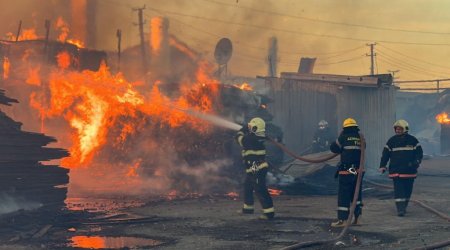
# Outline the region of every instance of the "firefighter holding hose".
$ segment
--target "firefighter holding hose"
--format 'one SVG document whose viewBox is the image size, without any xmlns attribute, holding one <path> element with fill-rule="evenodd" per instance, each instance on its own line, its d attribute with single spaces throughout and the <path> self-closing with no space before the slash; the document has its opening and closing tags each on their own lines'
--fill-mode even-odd
<svg viewBox="0 0 450 250">
<path fill-rule="evenodd" d="M 343 123 L 343 129 L 337 140 L 330 145 L 330 149 L 333 153 L 340 154 L 341 160 L 337 167 L 338 167 L 337 172 L 339 179 L 338 196 L 337 221 L 331 224 L 332 227 L 344 227 L 348 218 L 350 209 L 354 194 L 357 181 L 357 175 L 361 174 L 359 170 L 360 166 L 361 152 L 361 137 L 357 123 L 353 118 L 346 118 Z M 359 194 L 356 206 L 354 212 L 355 218 L 352 224 L 358 224 L 358 219 L 362 212 L 362 204 L 361 185 L 360 187 Z"/>
<path fill-rule="evenodd" d="M 266 177 L 269 165 L 266 161 L 266 149 L 264 143 L 266 139 L 265 132 L 265 121 L 258 117 L 251 119 L 247 126 L 243 126 L 236 135 L 236 139 L 238 143 L 242 148 L 243 163 L 244 163 L 246 174 L 244 185 L 244 204 L 242 210 L 243 214 L 254 214 L 254 201 L 253 192 L 255 191 L 257 197 L 263 209 L 263 214 L 258 218 L 263 219 L 273 219 L 275 214 L 273 202 L 266 185 Z"/>
<path fill-rule="evenodd" d="M 395 133 L 387 142 L 382 154 L 379 171 L 383 174 L 387 169 L 386 167 L 389 160 L 389 177 L 393 179 L 395 202 L 397 210 L 397 215 L 401 217 L 405 215 L 409 200 L 412 193 L 414 180 L 417 176 L 417 170 L 423 158 L 423 151 L 421 146 L 416 138 L 408 133 L 409 126 L 406 120 L 398 120 L 393 125 Z"/>
</svg>

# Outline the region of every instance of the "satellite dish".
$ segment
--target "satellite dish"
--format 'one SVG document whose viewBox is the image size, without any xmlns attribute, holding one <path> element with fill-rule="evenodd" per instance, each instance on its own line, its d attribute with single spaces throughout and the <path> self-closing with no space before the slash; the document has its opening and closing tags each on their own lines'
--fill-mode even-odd
<svg viewBox="0 0 450 250">
<path fill-rule="evenodd" d="M 220 39 L 215 48 L 214 57 L 215 55 L 216 62 L 220 65 L 225 65 L 230 60 L 232 53 L 232 44 L 230 39 L 226 38 L 221 38 L 223 39 Z"/>
</svg>

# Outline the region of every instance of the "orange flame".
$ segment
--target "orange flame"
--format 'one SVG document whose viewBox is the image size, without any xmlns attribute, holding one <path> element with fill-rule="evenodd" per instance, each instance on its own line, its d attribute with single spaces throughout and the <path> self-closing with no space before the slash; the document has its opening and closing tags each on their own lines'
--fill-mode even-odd
<svg viewBox="0 0 450 250">
<path fill-rule="evenodd" d="M 28 70 L 28 76 L 26 80 L 26 84 L 27 83 L 31 85 L 39 86 L 41 85 L 40 72 L 40 65 L 38 65 L 34 68 L 30 67 Z"/>
<path fill-rule="evenodd" d="M 59 29 L 60 33 L 57 39 L 59 42 L 68 43 L 75 45 L 80 48 L 84 48 L 84 44 L 83 41 L 76 39 L 71 38 L 71 39 L 68 38 L 69 36 L 70 29 L 68 24 L 66 23 L 62 17 L 58 17 L 57 21 L 56 22 L 56 28 Z"/>
<path fill-rule="evenodd" d="M 84 43 L 80 40 L 74 39 L 67 39 L 66 42 L 77 46 L 79 48 L 83 48 L 85 47 Z"/>
<path fill-rule="evenodd" d="M 278 196 L 282 194 L 282 190 L 275 189 L 269 188 L 268 189 L 268 190 L 271 196 Z"/>
<path fill-rule="evenodd" d="M 44 104 L 39 95 L 34 95 L 32 106 L 40 111 L 44 118 L 63 116 L 75 132 L 72 136 L 73 143 L 70 149 L 71 157 L 63 159 L 63 166 L 74 167 L 90 163 L 97 151 L 108 142 L 107 135 L 110 128 L 117 126 L 119 116 L 136 117 L 137 112 L 156 117 L 164 124 L 168 124 L 172 127 L 178 127 L 185 124 L 203 133 L 208 133 L 210 127 L 202 122 L 173 107 L 195 110 L 201 112 L 212 113 L 214 109 L 212 97 L 217 96 L 219 91 L 217 81 L 211 78 L 208 73 L 210 69 L 206 64 L 200 66 L 197 72 L 197 83 L 193 86 L 182 88 L 180 97 L 176 99 L 171 99 L 160 92 L 158 84 L 154 84 L 152 89 L 147 98 L 136 91 L 133 84 L 126 81 L 121 74 L 112 75 L 103 63 L 97 72 L 88 71 L 76 72 L 61 70 L 51 73 L 49 82 L 50 92 L 49 104 Z M 120 121 L 120 136 L 116 137 L 112 144 L 119 145 L 130 135 L 136 132 L 136 121 Z M 65 69 L 69 66 L 70 56 L 67 52 L 63 52 L 58 55 L 58 64 L 61 69 Z"/>
<path fill-rule="evenodd" d="M 10 70 L 10 65 L 11 67 L 8 57 L 4 57 L 3 64 L 3 79 L 8 79 Z"/>
<path fill-rule="evenodd" d="M 58 66 L 62 69 L 67 69 L 71 64 L 71 58 L 70 54 L 66 51 L 62 52 L 57 55 L 57 62 Z"/>
<path fill-rule="evenodd" d="M 232 85 L 242 90 L 248 91 L 252 91 L 253 89 L 251 85 L 245 82 L 244 83 L 240 85 L 238 84 L 236 84 Z"/>
<path fill-rule="evenodd" d="M 31 29 L 23 29 L 17 40 L 19 41 L 30 40 L 34 40 L 38 39 L 38 37 L 34 28 L 29 28 Z M 10 41 L 15 41 L 17 37 L 11 32 L 9 32 L 6 35 Z"/>
<path fill-rule="evenodd" d="M 68 25 L 64 20 L 62 17 L 58 17 L 57 21 L 56 22 L 56 28 L 59 29 L 60 33 L 58 36 L 57 40 L 60 42 L 65 42 L 68 37 L 69 32 L 70 30 Z"/>
<path fill-rule="evenodd" d="M 436 114 L 436 119 L 438 123 L 443 124 L 450 124 L 450 118 L 449 118 L 447 113 L 445 112 L 443 112 L 441 113 L 437 115 Z"/>
<path fill-rule="evenodd" d="M 158 54 L 162 46 L 163 41 L 164 37 L 163 31 L 164 19 L 161 17 L 155 17 L 151 19 L 150 28 L 151 46 L 153 55 L 154 54 Z"/>
</svg>

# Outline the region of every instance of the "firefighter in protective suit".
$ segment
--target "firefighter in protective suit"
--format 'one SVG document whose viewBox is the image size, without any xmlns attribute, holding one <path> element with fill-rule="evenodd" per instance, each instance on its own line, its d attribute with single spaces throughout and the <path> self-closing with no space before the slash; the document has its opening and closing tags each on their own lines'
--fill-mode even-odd
<svg viewBox="0 0 450 250">
<path fill-rule="evenodd" d="M 246 169 L 246 176 L 244 184 L 244 204 L 242 209 L 242 213 L 247 214 L 253 214 L 254 210 L 254 201 L 253 192 L 255 192 L 263 209 L 263 215 L 261 215 L 260 219 L 271 219 L 274 217 L 275 213 L 272 199 L 268 191 L 266 184 L 266 177 L 269 165 L 266 161 L 266 149 L 264 143 L 266 139 L 265 132 L 265 123 L 263 119 L 257 117 L 252 119 L 251 119 L 247 126 L 245 126 L 238 132 L 236 137 L 237 141 L 242 148 L 242 153 L 244 165 Z"/>
<path fill-rule="evenodd" d="M 316 153 L 320 152 L 327 151 L 332 141 L 336 138 L 332 133 L 328 125 L 328 121 L 322 120 L 318 123 L 318 129 L 315 131 L 313 139 L 312 148 L 312 153 Z"/>
<path fill-rule="evenodd" d="M 417 176 L 417 170 L 423 158 L 423 151 L 421 146 L 416 138 L 408 133 L 409 129 L 408 123 L 404 120 L 398 120 L 393 125 L 395 133 L 387 142 L 382 154 L 379 171 L 383 173 L 388 169 L 386 168 L 388 161 L 390 161 L 389 168 L 389 177 L 393 179 L 395 202 L 397 210 L 397 214 L 401 217 L 405 215 L 409 200 L 412 193 L 414 180 Z"/>
<path fill-rule="evenodd" d="M 353 118 L 347 118 L 343 123 L 343 129 L 337 140 L 330 145 L 330 150 L 334 153 L 340 154 L 341 160 L 337 167 L 338 167 L 337 172 L 339 180 L 338 195 L 337 221 L 331 224 L 332 227 L 341 227 L 345 226 L 349 215 L 350 206 L 353 199 L 358 174 L 363 174 L 359 172 L 361 153 L 361 139 L 358 126 L 356 122 Z M 362 197 L 361 186 L 360 188 L 359 195 L 354 212 L 355 218 L 352 224 L 358 224 L 358 219 L 362 212 Z"/>
</svg>

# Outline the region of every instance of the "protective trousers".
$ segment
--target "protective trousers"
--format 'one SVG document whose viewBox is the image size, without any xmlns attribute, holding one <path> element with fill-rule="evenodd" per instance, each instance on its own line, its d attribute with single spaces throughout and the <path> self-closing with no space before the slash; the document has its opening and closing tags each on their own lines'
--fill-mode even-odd
<svg viewBox="0 0 450 250">
<path fill-rule="evenodd" d="M 263 209 L 263 214 L 269 218 L 274 218 L 274 211 L 273 202 L 267 188 L 266 183 L 267 167 L 254 173 L 247 173 L 244 184 L 244 204 L 243 213 L 253 213 L 254 209 L 253 204 L 254 206 L 254 201 L 253 192 L 255 191 L 257 197 Z"/>
<path fill-rule="evenodd" d="M 356 185 L 357 179 L 357 175 L 349 174 L 344 175 L 339 175 L 338 201 L 338 206 L 337 210 L 338 220 L 347 220 L 349 214 L 350 206 L 352 202 Z M 360 187 L 359 194 L 356 207 L 355 208 L 354 214 L 356 218 L 360 216 L 362 212 L 362 184 Z"/>
<path fill-rule="evenodd" d="M 398 214 L 402 214 L 406 213 L 406 209 L 412 193 L 413 188 L 414 178 L 395 178 L 393 179 L 394 187 L 394 191 L 395 201 L 397 209 Z"/>
</svg>

